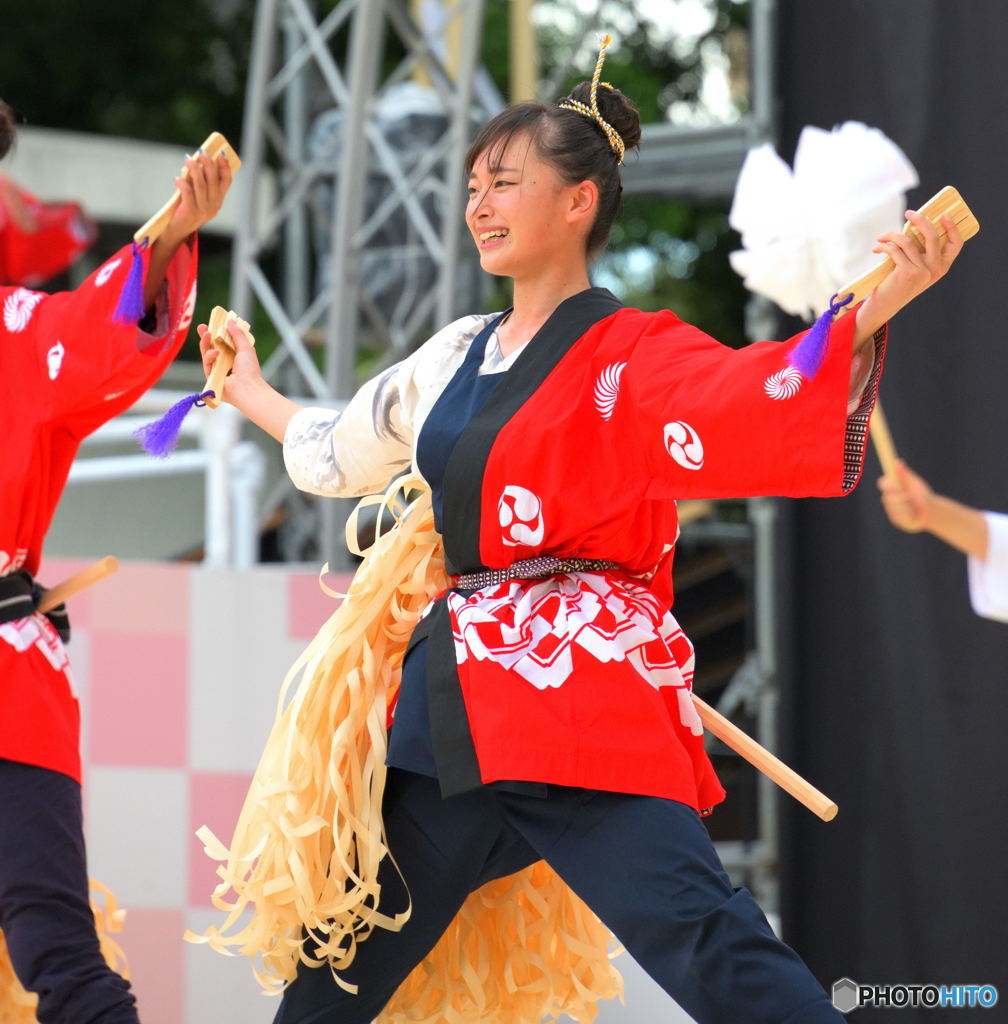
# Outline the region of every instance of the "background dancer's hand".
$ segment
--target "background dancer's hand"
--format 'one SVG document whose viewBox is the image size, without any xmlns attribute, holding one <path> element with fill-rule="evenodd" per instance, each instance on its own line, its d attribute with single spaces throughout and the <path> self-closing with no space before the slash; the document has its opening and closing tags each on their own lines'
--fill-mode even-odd
<svg viewBox="0 0 1008 1024">
<path fill-rule="evenodd" d="M 928 532 L 965 554 L 986 561 L 989 549 L 989 530 L 986 518 L 982 511 L 935 492 L 925 480 L 908 468 L 902 460 L 896 460 L 896 478 L 885 476 L 878 481 L 883 507 L 894 526 L 908 532 Z"/>
<path fill-rule="evenodd" d="M 913 471 L 901 460 L 896 461 L 896 477 L 884 476 L 877 481 L 883 507 L 891 523 L 898 528 L 907 532 L 920 532 L 929 528 L 935 496 L 934 492 L 925 480 Z"/>
</svg>

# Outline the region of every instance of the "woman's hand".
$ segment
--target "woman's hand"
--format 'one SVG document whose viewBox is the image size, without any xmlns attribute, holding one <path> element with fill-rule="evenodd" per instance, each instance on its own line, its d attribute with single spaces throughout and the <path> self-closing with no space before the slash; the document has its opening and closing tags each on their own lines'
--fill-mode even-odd
<svg viewBox="0 0 1008 1024">
<path fill-rule="evenodd" d="M 222 388 L 221 400 L 232 405 L 282 444 L 288 423 L 301 406 L 280 394 L 264 379 L 251 335 L 233 320 L 229 320 L 226 327 L 229 339 L 235 351 L 234 362 Z M 204 371 L 207 378 L 220 354 L 213 344 L 207 324 L 199 324 L 197 328 Z"/>
<path fill-rule="evenodd" d="M 247 332 L 233 319 L 228 319 L 226 326 L 228 339 L 235 353 L 232 367 L 225 380 L 220 400 L 238 406 L 238 392 L 262 386 L 265 382 L 254 346 L 254 340 L 251 334 Z M 209 377 L 216 361 L 221 355 L 221 351 L 214 345 L 207 324 L 198 324 L 197 329 L 200 340 L 200 349 L 205 376 Z"/>
<path fill-rule="evenodd" d="M 858 309 L 854 341 L 855 349 L 859 348 L 898 311 L 946 274 L 949 268 L 962 250 L 963 240 L 954 222 L 945 214 L 940 219 L 947 234 L 942 242 L 933 223 L 917 211 L 906 211 L 906 218 L 920 234 L 924 245 L 919 244 L 912 236 L 897 232 L 890 232 L 880 236 L 872 252 L 888 255 L 895 267 L 875 289 L 869 297 Z"/>
<path fill-rule="evenodd" d="M 196 230 L 217 215 L 232 182 L 231 168 L 222 152 L 215 159 L 200 151 L 195 156 L 187 158 L 185 163 L 189 173 L 180 175 L 174 182 L 181 195 L 181 200 L 167 226 L 154 243 L 144 284 L 144 308 L 149 309 L 154 305 L 161 291 L 167 269 L 179 246 Z"/>
<path fill-rule="evenodd" d="M 181 200 L 161 237 L 169 246 L 178 244 L 217 215 L 232 183 L 232 171 L 223 152 L 212 158 L 200 149 L 194 156 L 185 158 L 185 167 L 189 174 L 183 173 L 173 181 L 181 196 Z"/>
<path fill-rule="evenodd" d="M 931 524 L 935 496 L 933 491 L 924 479 L 915 473 L 901 460 L 896 461 L 896 476 L 884 476 L 878 480 L 882 503 L 890 522 L 898 528 L 908 532 L 918 532 L 928 529 Z"/>
</svg>

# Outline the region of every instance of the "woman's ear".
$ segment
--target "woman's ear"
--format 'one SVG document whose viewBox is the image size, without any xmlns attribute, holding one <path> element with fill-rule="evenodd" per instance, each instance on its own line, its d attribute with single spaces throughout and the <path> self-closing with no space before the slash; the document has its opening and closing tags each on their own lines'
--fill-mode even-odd
<svg viewBox="0 0 1008 1024">
<path fill-rule="evenodd" d="M 568 210 L 567 218 L 570 223 L 575 223 L 588 218 L 593 218 L 597 210 L 598 198 L 598 188 L 594 182 L 587 179 L 572 187 L 570 195 L 570 204 Z"/>
</svg>

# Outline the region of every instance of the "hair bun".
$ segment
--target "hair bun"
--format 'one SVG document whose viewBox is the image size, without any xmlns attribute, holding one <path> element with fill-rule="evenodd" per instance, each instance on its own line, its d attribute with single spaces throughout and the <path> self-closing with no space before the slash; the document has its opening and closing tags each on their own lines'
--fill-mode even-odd
<svg viewBox="0 0 1008 1024">
<path fill-rule="evenodd" d="M 15 121 L 13 111 L 4 101 L 0 100 L 0 158 L 4 157 L 13 145 L 15 134 Z"/>
<path fill-rule="evenodd" d="M 596 93 L 596 104 L 601 115 L 621 137 L 626 151 L 639 148 L 641 139 L 641 126 L 639 112 L 627 96 L 618 89 L 600 83 Z M 571 91 L 570 97 L 588 106 L 590 105 L 591 83 L 584 80 Z"/>
</svg>

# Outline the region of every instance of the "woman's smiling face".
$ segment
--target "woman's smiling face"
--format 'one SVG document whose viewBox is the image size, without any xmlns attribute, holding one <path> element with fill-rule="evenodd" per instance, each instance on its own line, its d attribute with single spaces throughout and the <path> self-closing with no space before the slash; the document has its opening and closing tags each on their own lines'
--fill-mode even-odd
<svg viewBox="0 0 1008 1024">
<path fill-rule="evenodd" d="M 504 146 L 495 143 L 483 151 L 476 160 L 468 184 L 469 199 L 466 211 L 466 222 L 480 255 L 481 267 L 491 274 L 515 278 L 536 274 L 560 259 L 567 258 L 571 239 L 571 226 L 566 216 L 570 188 L 551 165 L 541 160 L 526 132 L 514 135 Z"/>
</svg>

